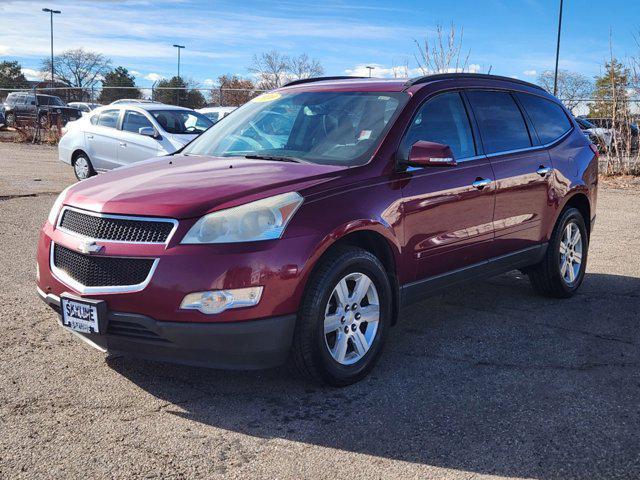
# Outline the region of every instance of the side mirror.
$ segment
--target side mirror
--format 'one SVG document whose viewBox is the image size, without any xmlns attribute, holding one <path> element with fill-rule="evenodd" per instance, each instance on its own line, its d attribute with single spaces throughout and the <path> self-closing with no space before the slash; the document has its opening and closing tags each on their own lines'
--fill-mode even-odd
<svg viewBox="0 0 640 480">
<path fill-rule="evenodd" d="M 36 102 L 35 101 L 31 101 L 30 104 L 35 106 L 36 104 Z"/>
<path fill-rule="evenodd" d="M 143 128 L 139 128 L 138 133 L 141 135 L 147 136 L 151 137 L 156 138 L 157 134 L 154 128 L 150 127 L 141 127 Z"/>
<path fill-rule="evenodd" d="M 407 163 L 409 166 L 418 167 L 433 167 L 454 166 L 458 165 L 449 146 L 433 142 L 425 141 L 418 141 L 412 145 Z"/>
</svg>

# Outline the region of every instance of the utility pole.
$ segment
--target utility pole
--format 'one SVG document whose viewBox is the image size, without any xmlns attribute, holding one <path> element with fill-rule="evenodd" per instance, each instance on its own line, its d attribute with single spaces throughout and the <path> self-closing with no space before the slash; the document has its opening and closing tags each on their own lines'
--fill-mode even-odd
<svg viewBox="0 0 640 480">
<path fill-rule="evenodd" d="M 51 49 L 51 87 L 54 88 L 54 62 L 53 41 L 53 14 L 61 14 L 61 10 L 54 10 L 47 8 L 43 8 L 42 11 L 50 14 L 50 27 Z"/>
<path fill-rule="evenodd" d="M 557 42 L 556 55 L 555 66 L 554 81 L 553 96 L 557 95 L 558 70 L 559 60 L 560 47 L 561 33 L 562 24 L 563 6 L 563 0 L 560 0 L 559 16 L 558 23 Z"/>
<path fill-rule="evenodd" d="M 367 68 L 369 72 L 369 78 L 371 78 L 372 74 L 372 70 L 376 67 L 372 66 L 367 66 L 364 68 Z"/>
<path fill-rule="evenodd" d="M 180 73 L 180 65 L 181 49 L 185 49 L 185 46 L 183 45 L 174 44 L 173 47 L 177 48 L 178 56 L 178 69 L 177 74 L 178 80 L 181 80 Z M 177 104 L 179 107 L 180 103 L 180 91 L 178 87 L 177 92 Z"/>
</svg>

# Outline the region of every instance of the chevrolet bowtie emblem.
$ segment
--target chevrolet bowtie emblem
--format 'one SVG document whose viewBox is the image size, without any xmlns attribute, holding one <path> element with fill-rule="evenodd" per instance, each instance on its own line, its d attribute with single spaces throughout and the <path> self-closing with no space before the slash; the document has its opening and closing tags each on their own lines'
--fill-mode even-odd
<svg viewBox="0 0 640 480">
<path fill-rule="evenodd" d="M 80 253 L 92 255 L 91 254 L 99 253 L 103 248 L 103 246 L 99 245 L 94 241 L 85 241 L 80 243 L 77 248 Z"/>
</svg>

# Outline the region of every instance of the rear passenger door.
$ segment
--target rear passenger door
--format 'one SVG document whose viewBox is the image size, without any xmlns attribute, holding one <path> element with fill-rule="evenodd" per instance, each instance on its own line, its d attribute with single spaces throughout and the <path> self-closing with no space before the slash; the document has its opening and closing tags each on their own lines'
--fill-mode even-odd
<svg viewBox="0 0 640 480">
<path fill-rule="evenodd" d="M 141 135 L 139 132 L 141 128 L 151 128 L 155 130 L 151 122 L 143 113 L 132 110 L 125 110 L 118 145 L 118 163 L 124 165 L 154 157 L 158 154 L 159 144 L 157 140 L 151 136 Z"/>
<path fill-rule="evenodd" d="M 465 93 L 469 101 L 478 125 L 485 153 L 490 160 L 495 176 L 496 188 L 494 222 L 495 240 L 493 244 L 494 256 L 501 256 L 531 247 L 543 241 L 545 233 L 543 221 L 552 209 L 549 200 L 550 183 L 549 179 L 552 169 L 547 151 L 539 147 L 537 139 L 513 95 L 509 91 L 491 90 L 470 90 Z"/>
<path fill-rule="evenodd" d="M 466 106 L 459 92 L 446 92 L 429 98 L 418 110 L 402 140 L 398 154 L 401 160 L 406 160 L 411 146 L 419 139 L 449 145 L 457 162 L 456 166 L 413 168 L 407 170 L 408 178 L 402 189 L 403 199 L 404 227 L 407 251 L 412 255 L 416 267 L 415 280 L 422 280 L 484 261 L 490 254 L 490 244 L 493 238 L 494 179 L 490 163 L 485 157 L 477 154 L 473 131 Z"/>
<path fill-rule="evenodd" d="M 107 109 L 92 117 L 89 125 L 84 133 L 87 152 L 94 167 L 98 170 L 109 170 L 119 166 L 117 159 L 118 138 L 119 132 L 117 129 L 120 121 L 120 109 Z"/>
</svg>

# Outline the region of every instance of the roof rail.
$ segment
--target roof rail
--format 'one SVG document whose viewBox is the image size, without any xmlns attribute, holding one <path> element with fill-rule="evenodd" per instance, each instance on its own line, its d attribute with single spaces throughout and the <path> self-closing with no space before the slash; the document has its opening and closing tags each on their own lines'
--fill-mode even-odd
<svg viewBox="0 0 640 480">
<path fill-rule="evenodd" d="M 445 73 L 441 74 L 435 74 L 409 79 L 405 84 L 406 88 L 417 84 L 421 84 L 434 81 L 465 78 L 476 79 L 501 80 L 519 84 L 545 91 L 543 87 L 532 83 L 517 79 L 503 76 L 475 73 Z"/>
<path fill-rule="evenodd" d="M 315 77 L 303 79 L 294 80 L 287 83 L 282 86 L 287 87 L 307 83 L 311 83 L 320 81 L 331 80 L 354 79 L 368 78 L 369 77 L 353 76 L 328 76 L 324 77 Z"/>
</svg>

